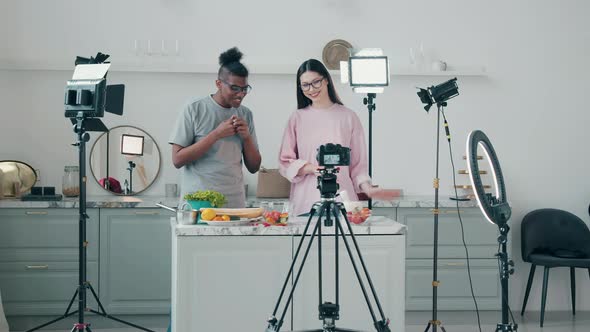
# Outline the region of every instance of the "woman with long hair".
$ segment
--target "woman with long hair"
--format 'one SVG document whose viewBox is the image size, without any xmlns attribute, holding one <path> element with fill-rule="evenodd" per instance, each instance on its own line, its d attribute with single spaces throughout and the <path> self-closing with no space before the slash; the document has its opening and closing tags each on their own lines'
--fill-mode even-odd
<svg viewBox="0 0 590 332">
<path fill-rule="evenodd" d="M 313 204 L 320 200 L 321 196 L 317 186 L 317 177 L 316 172 L 318 165 L 316 158 L 318 147 L 329 143 L 339 144 L 344 147 L 350 147 L 350 166 L 341 166 L 337 179 L 341 191 L 347 191 L 351 199 L 357 199 L 357 193 L 364 192 L 369 198 L 387 200 L 398 196 L 398 191 L 383 189 L 372 185 L 368 172 L 367 147 L 366 149 L 364 130 L 356 113 L 344 106 L 337 94 L 330 73 L 320 61 L 311 59 L 304 62 L 298 69 L 296 90 L 298 108 L 290 117 L 283 136 L 282 144 L 279 154 L 279 169 L 281 174 L 291 182 L 290 202 L 289 211 L 291 215 L 297 215 L 309 212 Z"/>
</svg>

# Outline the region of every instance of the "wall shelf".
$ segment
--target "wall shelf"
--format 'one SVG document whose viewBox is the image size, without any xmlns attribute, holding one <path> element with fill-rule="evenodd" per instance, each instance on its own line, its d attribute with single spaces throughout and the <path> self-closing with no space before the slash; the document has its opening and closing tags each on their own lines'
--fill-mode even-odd
<svg viewBox="0 0 590 332">
<path fill-rule="evenodd" d="M 110 72 L 134 72 L 157 73 L 183 73 L 206 74 L 217 74 L 218 66 L 211 64 L 167 63 L 162 62 L 144 63 L 134 63 L 113 61 Z M 412 76 L 487 76 L 488 74 L 484 66 L 462 67 L 454 67 L 444 71 L 421 70 L 412 68 L 402 68 L 396 69 L 396 65 L 392 65 L 390 78 Z M 0 70 L 21 70 L 34 71 L 38 70 L 59 71 L 73 71 L 74 66 L 71 62 L 65 63 L 20 62 L 16 63 L 5 62 L 0 64 Z M 295 75 L 298 65 L 274 64 L 247 64 L 252 75 Z M 339 77 L 341 73 L 337 70 L 330 70 L 331 75 Z"/>
</svg>

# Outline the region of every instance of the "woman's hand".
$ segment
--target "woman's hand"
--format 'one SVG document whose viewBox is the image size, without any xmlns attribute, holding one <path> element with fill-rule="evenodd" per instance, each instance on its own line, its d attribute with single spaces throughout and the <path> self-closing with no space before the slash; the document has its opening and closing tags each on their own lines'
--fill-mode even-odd
<svg viewBox="0 0 590 332">
<path fill-rule="evenodd" d="M 297 175 L 300 176 L 302 176 L 311 174 L 315 174 L 319 166 L 310 163 L 306 163 L 303 167 L 300 168 Z"/>
<path fill-rule="evenodd" d="M 400 194 L 398 190 L 385 189 L 379 188 L 375 188 L 366 194 L 372 199 L 382 200 L 385 201 L 392 200 L 400 196 Z"/>
<path fill-rule="evenodd" d="M 384 189 L 377 186 L 373 186 L 368 183 L 364 183 L 361 187 L 363 191 L 369 198 L 374 199 L 386 201 L 391 200 L 400 196 L 400 190 Z"/>
</svg>

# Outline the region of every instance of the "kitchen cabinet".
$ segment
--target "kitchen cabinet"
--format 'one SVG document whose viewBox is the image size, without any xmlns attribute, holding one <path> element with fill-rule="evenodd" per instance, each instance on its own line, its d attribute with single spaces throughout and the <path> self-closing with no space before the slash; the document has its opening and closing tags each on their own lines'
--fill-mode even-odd
<svg viewBox="0 0 590 332">
<path fill-rule="evenodd" d="M 87 236 L 88 244 L 87 255 L 88 277 L 107 313 L 115 315 L 122 314 L 168 314 L 170 310 L 170 261 L 170 214 L 159 209 L 139 208 L 115 208 L 111 209 L 88 209 Z M 78 285 L 78 209 L 36 209 L 15 208 L 11 209 L 0 209 L 0 284 L 5 311 L 7 316 L 54 315 L 63 314 Z M 90 292 L 88 292 L 88 306 L 98 308 Z"/>
<path fill-rule="evenodd" d="M 262 331 L 267 327 L 266 319 L 271 315 L 291 262 L 292 236 L 173 236 L 173 276 L 174 283 L 172 292 L 173 314 L 172 326 L 174 331 Z M 283 330 L 290 330 L 291 320 L 288 312 Z"/>
<path fill-rule="evenodd" d="M 171 258 L 170 213 L 161 209 L 139 208 L 100 209 L 100 299 L 107 313 L 115 315 L 122 314 L 168 314 L 170 310 L 171 266 Z"/>
<path fill-rule="evenodd" d="M 13 209 L 0 209 L 0 285 L 2 292 L 2 298 L 6 315 L 54 315 L 63 314 L 78 285 L 78 231 L 79 217 L 77 209 L 57 209 L 15 208 Z M 98 262 L 99 214 L 98 209 L 89 209 L 87 213 L 89 217 L 87 224 L 87 257 L 88 279 L 98 292 Z M 94 305 L 90 295 L 88 304 Z"/>
<path fill-rule="evenodd" d="M 267 326 L 266 319 L 272 314 L 306 223 L 304 217 L 283 227 L 209 227 L 173 224 L 172 245 L 172 331 L 254 331 L 263 329 Z M 352 226 L 386 318 L 391 318 L 391 331 L 402 330 L 404 325 L 404 304 L 405 236 L 399 225 L 385 218 L 376 218 L 375 222 Z M 284 319 L 283 330 L 302 330 L 306 328 L 321 328 L 322 322 L 318 320 L 317 250 L 312 247 L 306 262 L 293 299 Z M 372 330 L 371 325 L 372 321 L 355 275 L 348 259 L 342 238 L 339 238 L 341 317 L 336 326 L 347 328 L 354 327 Z M 333 235 L 334 227 L 324 227 L 322 233 L 324 257 L 322 265 L 327 269 L 323 271 L 325 301 L 333 301 L 334 279 L 334 255 Z M 289 283 L 277 312 L 280 320 L 291 288 Z M 303 258 L 308 237 L 298 258 L 299 263 Z M 294 275 L 288 282 L 294 282 Z M 300 267 L 296 263 L 295 272 Z M 353 245 L 349 236 L 348 243 Z"/>
<path fill-rule="evenodd" d="M 433 224 L 433 213 L 431 208 L 397 208 L 397 221 L 407 225 L 406 270 L 406 310 L 430 310 L 432 306 L 432 290 Z M 465 249 L 461 237 L 461 229 L 456 208 L 440 208 L 439 220 L 438 255 L 438 278 L 441 283 L 438 290 L 438 302 L 440 310 L 473 310 L 474 306 L 469 287 Z M 480 310 L 496 310 L 501 308 L 501 298 L 497 260 L 494 256 L 498 249 L 497 236 L 497 226 L 491 224 L 486 221 L 477 207 L 460 208 L 465 234 L 465 239 L 469 252 L 471 271 L 475 294 Z"/>
</svg>

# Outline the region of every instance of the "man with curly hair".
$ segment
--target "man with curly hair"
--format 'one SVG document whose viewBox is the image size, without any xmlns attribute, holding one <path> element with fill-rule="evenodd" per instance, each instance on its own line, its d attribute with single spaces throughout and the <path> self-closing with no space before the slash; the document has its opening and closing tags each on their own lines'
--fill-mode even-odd
<svg viewBox="0 0 590 332">
<path fill-rule="evenodd" d="M 172 160 L 175 168 L 182 168 L 182 195 L 201 190 L 213 190 L 225 194 L 227 201 L 226 207 L 237 208 L 245 207 L 245 197 L 242 165 L 245 165 L 250 173 L 255 173 L 260 169 L 261 157 L 258 147 L 252 113 L 248 108 L 242 105 L 242 101 L 251 90 L 248 80 L 248 70 L 240 61 L 243 55 L 235 46 L 221 54 L 219 58 L 220 68 L 215 82 L 217 90 L 214 94 L 194 100 L 188 103 L 178 117 L 169 141 L 172 146 Z"/>
</svg>

